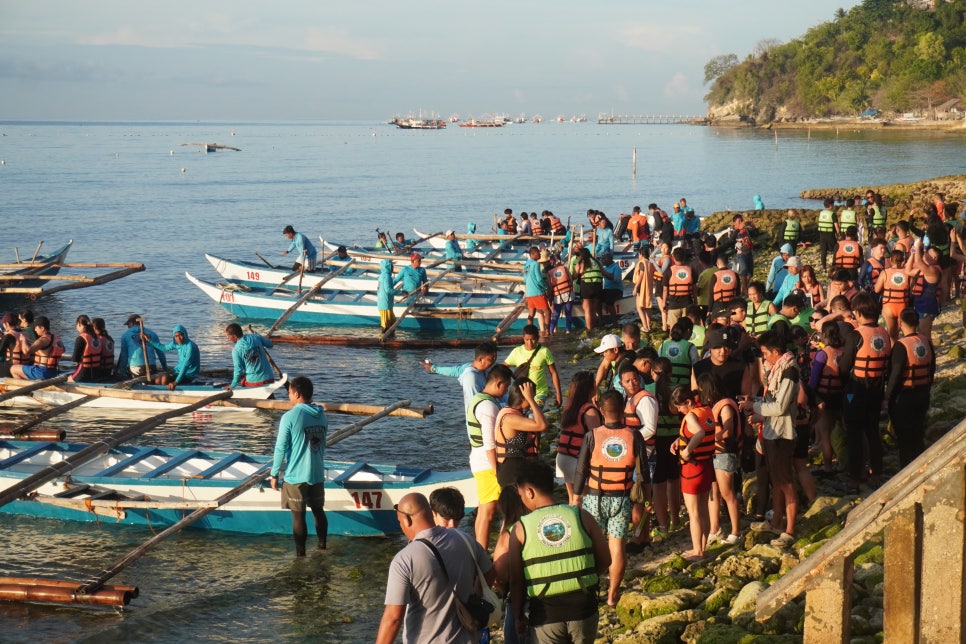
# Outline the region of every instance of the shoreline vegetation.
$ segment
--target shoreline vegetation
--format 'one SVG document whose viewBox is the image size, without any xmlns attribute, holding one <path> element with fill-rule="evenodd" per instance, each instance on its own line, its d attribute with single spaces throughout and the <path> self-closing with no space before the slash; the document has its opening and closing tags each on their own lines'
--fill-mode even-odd
<svg viewBox="0 0 966 644">
<path fill-rule="evenodd" d="M 791 121 L 773 121 L 760 124 L 737 117 L 710 118 L 705 122 L 710 127 L 733 128 L 752 128 L 768 130 L 801 130 L 808 131 L 815 130 L 830 131 L 905 131 L 939 133 L 966 133 L 966 120 L 946 120 L 924 119 L 905 121 L 901 119 L 866 119 L 859 117 L 838 117 L 807 119 Z"/>
<path fill-rule="evenodd" d="M 843 528 L 849 512 L 872 491 L 863 485 L 859 494 L 848 494 L 842 480 L 817 477 L 817 498 L 799 518 L 795 544 L 784 549 L 769 545 L 774 534 L 751 532 L 743 520 L 741 539 L 735 546 L 718 542 L 708 547 L 705 559 L 689 563 L 680 553 L 691 545 L 687 529 L 671 533 L 666 540 L 654 543 L 640 554 L 628 554 L 628 563 L 617 607 L 610 608 L 602 601 L 597 642 L 630 644 L 660 642 L 716 643 L 751 642 L 802 642 L 805 607 L 804 596 L 790 603 L 763 624 L 754 619 L 756 596 L 803 561 Z M 927 447 L 966 417 L 966 353 L 958 301 L 946 302 L 933 328 L 933 343 L 948 350 L 937 352 L 937 367 L 925 432 Z M 852 643 L 881 642 L 883 627 L 883 550 L 881 533 L 856 552 L 851 619 Z M 802 198 L 818 199 L 831 194 L 856 195 L 869 187 L 886 196 L 890 225 L 926 203 L 925 197 L 944 191 L 949 202 L 966 199 L 966 174 L 904 184 L 803 190 Z M 563 383 L 578 369 L 596 369 L 600 357 L 592 351 L 602 335 L 613 330 L 601 328 L 584 338 L 570 336 L 555 349 Z M 755 279 L 762 279 L 775 252 L 773 233 L 787 210 L 746 211 L 763 233 L 756 241 Z M 798 252 L 804 264 L 818 264 L 816 210 L 800 210 L 806 245 Z M 883 422 L 886 480 L 899 471 L 899 463 L 891 428 Z M 704 231 L 727 228 L 737 211 L 716 212 L 701 220 Z M 751 508 L 757 493 L 754 476 L 745 474 L 742 489 L 746 512 Z M 658 346 L 664 333 L 642 334 L 642 339 Z M 494 641 L 502 641 L 501 633 L 493 631 Z"/>
</svg>

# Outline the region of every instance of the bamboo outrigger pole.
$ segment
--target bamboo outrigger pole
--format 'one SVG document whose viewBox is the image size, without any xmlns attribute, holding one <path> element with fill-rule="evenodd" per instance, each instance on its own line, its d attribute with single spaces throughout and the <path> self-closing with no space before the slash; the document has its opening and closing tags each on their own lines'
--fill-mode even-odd
<svg viewBox="0 0 966 644">
<path fill-rule="evenodd" d="M 415 295 L 409 305 L 390 327 L 380 334 L 379 339 L 381 341 L 391 336 L 402 321 L 411 311 L 417 304 L 420 298 L 434 285 L 453 270 L 453 267 L 445 270 L 430 281 L 424 286 L 419 287 L 422 292 Z"/>
<path fill-rule="evenodd" d="M 281 378 L 283 374 L 278 366 L 267 349 L 263 348 L 266 357 L 276 375 L 277 378 Z M 249 332 L 254 334 L 255 332 L 251 324 L 249 324 L 248 327 Z"/>
<path fill-rule="evenodd" d="M 368 417 L 333 432 L 326 441 L 326 446 L 329 447 L 354 434 L 360 431 L 367 425 L 391 414 L 398 409 L 407 407 L 411 404 L 411 400 L 401 400 Z"/>
<path fill-rule="evenodd" d="M 73 401 L 55 407 L 42 413 L 38 414 L 31 420 L 12 429 L 11 432 L 15 435 L 24 433 L 33 427 L 53 417 L 82 405 L 99 397 L 92 395 L 88 395 Z M 145 381 L 147 377 L 141 376 L 133 379 L 112 385 L 107 388 L 116 389 L 126 389 L 134 385 Z"/>
<path fill-rule="evenodd" d="M 291 315 L 313 295 L 319 292 L 328 281 L 346 271 L 354 261 L 354 258 L 348 261 L 338 269 L 330 273 L 323 278 L 303 295 L 279 317 L 266 333 L 266 337 L 270 338 L 272 334 L 288 320 Z"/>
<path fill-rule="evenodd" d="M 526 299 L 522 298 L 521 300 L 498 325 L 492 338 L 493 343 L 498 342 L 500 337 L 520 315 L 526 307 Z"/>
<path fill-rule="evenodd" d="M 0 402 L 16 397 L 30 394 L 34 391 L 66 382 L 71 374 L 63 374 L 52 378 L 36 381 L 23 381 L 29 383 L 14 389 L 10 389 L 4 393 L 0 395 Z"/>
<path fill-rule="evenodd" d="M 103 453 L 164 423 L 169 419 L 191 412 L 232 396 L 232 391 L 225 390 L 184 407 L 159 414 L 129 427 L 109 437 L 92 444 L 78 452 L 59 462 L 46 467 L 16 484 L 0 492 L 0 507 L 20 498 L 45 483 L 68 472 Z"/>
</svg>

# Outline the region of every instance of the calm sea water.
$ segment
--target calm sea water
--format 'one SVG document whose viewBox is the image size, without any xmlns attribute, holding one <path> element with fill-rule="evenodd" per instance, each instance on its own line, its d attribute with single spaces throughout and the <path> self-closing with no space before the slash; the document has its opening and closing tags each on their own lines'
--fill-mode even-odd
<svg viewBox="0 0 966 644">
<path fill-rule="evenodd" d="M 548 210 L 579 223 L 588 207 L 615 215 L 654 201 L 666 208 L 681 195 L 699 212 L 751 208 L 753 194 L 761 194 L 767 207 L 805 206 L 798 196 L 802 189 L 892 183 L 966 172 L 965 135 L 862 132 L 767 133 L 678 126 L 600 126 L 593 124 L 512 125 L 500 130 L 401 131 L 383 124 L 352 122 L 246 123 L 0 123 L 0 262 L 31 255 L 40 240 L 48 250 L 74 238 L 70 259 L 76 262 L 144 262 L 147 271 L 104 286 L 60 294 L 33 305 L 72 340 L 72 322 L 79 313 L 103 317 L 116 337 L 129 313 L 143 313 L 149 326 L 166 337 L 174 324 L 184 324 L 201 347 L 206 366 L 228 366 L 231 352 L 222 330 L 233 318 L 187 282 L 183 272 L 214 280 L 204 252 L 256 261 L 255 252 L 278 264 L 287 242 L 280 232 L 287 223 L 312 236 L 349 243 L 371 244 L 375 229 L 436 232 L 475 221 L 482 232 L 491 226 L 494 212 Z M 380 614 L 386 567 L 401 541 L 334 539 L 325 557 L 294 562 L 287 537 L 244 537 L 188 532 L 167 542 L 120 575 L 117 582 L 138 585 L 143 593 L 126 611 L 95 611 L 59 607 L 0 605 L 0 629 L 4 640 L 85 641 L 250 641 L 267 639 L 357 642 L 373 639 Z M 330 451 L 332 458 L 420 464 L 447 469 L 466 466 L 460 394 L 454 380 L 426 375 L 417 362 L 426 357 L 447 365 L 471 360 L 471 349 L 439 352 L 279 346 L 272 353 L 286 372 L 311 376 L 321 400 L 389 404 L 401 399 L 436 405 L 437 413 L 424 420 L 383 419 Z M 150 531 L 0 516 L 0 574 L 82 580 L 105 567 L 150 536 Z M 245 418 L 184 417 L 140 439 L 141 443 L 266 452 L 272 448 L 277 415 L 257 413 Z M 53 424 L 68 430 L 69 440 L 82 441 L 117 430 L 141 417 L 76 411 Z M 215 142 L 243 149 L 202 155 L 190 142 Z M 0 410 L 0 422 L 15 422 L 16 413 Z M 353 419 L 332 416 L 334 428 Z"/>
</svg>

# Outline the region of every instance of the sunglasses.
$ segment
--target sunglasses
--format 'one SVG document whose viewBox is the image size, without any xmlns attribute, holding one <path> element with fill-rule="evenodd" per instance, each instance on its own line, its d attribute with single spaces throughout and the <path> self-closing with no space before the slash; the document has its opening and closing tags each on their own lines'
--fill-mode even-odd
<svg viewBox="0 0 966 644">
<path fill-rule="evenodd" d="M 810 318 L 810 322 L 815 323 L 815 322 L 819 322 L 822 318 L 818 317 L 812 317 L 814 318 Z"/>
<path fill-rule="evenodd" d="M 412 519 L 413 515 L 409 513 L 403 511 L 399 509 L 398 504 L 394 504 L 393 508 L 394 508 L 395 512 L 403 515 L 410 519 Z"/>
</svg>

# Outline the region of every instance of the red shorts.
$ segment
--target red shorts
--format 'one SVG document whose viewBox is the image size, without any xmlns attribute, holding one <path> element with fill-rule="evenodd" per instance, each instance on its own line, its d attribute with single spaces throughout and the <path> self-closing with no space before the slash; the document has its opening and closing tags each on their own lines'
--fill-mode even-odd
<svg viewBox="0 0 966 644">
<path fill-rule="evenodd" d="M 545 295 L 537 295 L 539 296 L 526 297 L 528 309 L 549 310 L 549 305 L 547 299 Z"/>
<path fill-rule="evenodd" d="M 273 383 L 275 379 L 258 382 L 249 382 L 243 377 L 240 383 L 240 386 L 245 387 L 251 387 L 264 386 Z"/>
<path fill-rule="evenodd" d="M 710 491 L 714 478 L 713 460 L 709 459 L 697 461 L 689 461 L 681 464 L 681 471 L 680 480 L 682 493 L 695 495 L 699 495 Z"/>
</svg>

